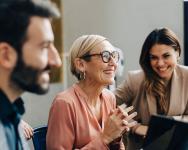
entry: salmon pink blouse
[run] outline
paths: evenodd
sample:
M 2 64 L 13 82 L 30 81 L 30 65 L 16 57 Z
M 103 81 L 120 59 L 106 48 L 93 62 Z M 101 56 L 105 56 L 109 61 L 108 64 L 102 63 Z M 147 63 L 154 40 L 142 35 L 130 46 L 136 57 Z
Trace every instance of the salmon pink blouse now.
M 88 98 L 82 89 L 75 83 L 72 87 L 58 94 L 53 101 L 49 115 L 48 125 L 47 138 L 47 150 L 70 150 L 74 149 L 89 150 L 97 150 L 120 149 L 124 149 L 124 146 L 121 140 L 118 142 L 112 142 L 111 146 L 105 144 L 102 140 L 100 135 L 104 128 L 104 123 L 107 118 L 112 110 L 116 108 L 116 104 L 115 97 L 112 92 L 106 89 L 103 90 L 101 94 L 101 112 L 102 116 L 101 125 L 98 121 L 96 117 L 92 112 L 87 102 Z

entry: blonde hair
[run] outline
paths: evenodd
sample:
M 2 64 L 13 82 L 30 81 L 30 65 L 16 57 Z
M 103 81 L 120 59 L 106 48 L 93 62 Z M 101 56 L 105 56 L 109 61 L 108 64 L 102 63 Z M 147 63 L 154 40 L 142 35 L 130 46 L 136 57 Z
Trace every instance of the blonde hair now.
M 106 40 L 108 40 L 104 37 L 99 35 L 85 35 L 78 37 L 73 43 L 70 49 L 70 69 L 73 75 L 75 75 L 79 80 L 79 76 L 80 74 L 76 67 L 74 62 L 76 58 L 79 58 L 87 54 L 97 45 Z

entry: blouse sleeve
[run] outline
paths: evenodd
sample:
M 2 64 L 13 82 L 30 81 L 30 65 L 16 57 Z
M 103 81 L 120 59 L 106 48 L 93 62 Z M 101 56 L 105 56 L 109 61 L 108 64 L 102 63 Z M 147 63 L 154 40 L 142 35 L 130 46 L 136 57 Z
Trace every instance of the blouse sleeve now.
M 110 150 L 107 145 L 103 142 L 100 136 L 95 138 L 86 145 L 80 149 L 74 149 L 77 150 Z
M 75 117 L 73 109 L 70 104 L 62 100 L 55 100 L 53 104 L 52 105 L 49 116 L 48 124 L 47 139 L 47 150 L 70 150 L 74 149 L 75 133 L 74 123 Z M 83 147 L 79 149 L 82 150 L 86 150 L 90 149 L 97 150 L 99 149 L 108 150 L 108 146 L 104 143 L 99 134 L 99 136 L 94 138 L 87 144 Z
M 75 117 L 70 105 L 70 104 L 62 100 L 55 100 L 52 105 L 49 116 L 48 124 L 47 137 L 47 150 L 71 150 L 73 147 L 75 134 L 74 136 L 74 121 L 73 123 L 74 117 Z

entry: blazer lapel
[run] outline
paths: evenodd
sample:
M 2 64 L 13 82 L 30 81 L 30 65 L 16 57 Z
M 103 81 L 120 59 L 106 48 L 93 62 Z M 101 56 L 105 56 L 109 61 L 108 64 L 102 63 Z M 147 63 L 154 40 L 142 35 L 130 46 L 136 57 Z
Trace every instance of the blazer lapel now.
M 181 110 L 181 102 L 183 102 L 179 100 L 182 99 L 181 96 L 180 92 L 181 93 L 182 93 L 181 90 L 182 90 L 181 87 L 181 79 L 180 75 L 181 77 L 180 73 L 177 68 L 176 68 L 173 73 L 171 86 L 170 93 L 171 93 L 170 96 L 170 102 L 169 106 L 168 115 L 172 116 L 173 115 L 177 115 L 178 112 L 176 111 Z
M 153 115 L 157 113 L 157 108 L 156 101 L 153 95 L 147 93 L 146 95 L 147 99 L 148 107 L 149 107 L 149 111 L 150 115 Z

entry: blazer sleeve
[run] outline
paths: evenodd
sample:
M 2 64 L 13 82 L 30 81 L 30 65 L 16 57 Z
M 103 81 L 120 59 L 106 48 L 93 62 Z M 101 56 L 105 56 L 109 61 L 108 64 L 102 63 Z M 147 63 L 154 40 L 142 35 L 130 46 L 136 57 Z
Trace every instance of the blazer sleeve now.
M 129 72 L 128 74 L 123 82 L 118 86 L 114 92 L 114 93 L 116 97 L 117 104 L 119 105 L 123 103 L 125 103 L 129 105 L 131 102 L 133 95 L 132 87 L 131 83 L 131 79 L 130 75 L 131 76 Z
M 173 117 L 174 119 L 183 121 L 188 122 L 188 102 L 185 109 L 185 110 L 183 114 L 184 115 L 174 116 Z
M 184 113 L 182 116 L 182 119 L 180 120 L 187 122 L 188 122 L 188 104 L 187 102 L 186 107 Z

